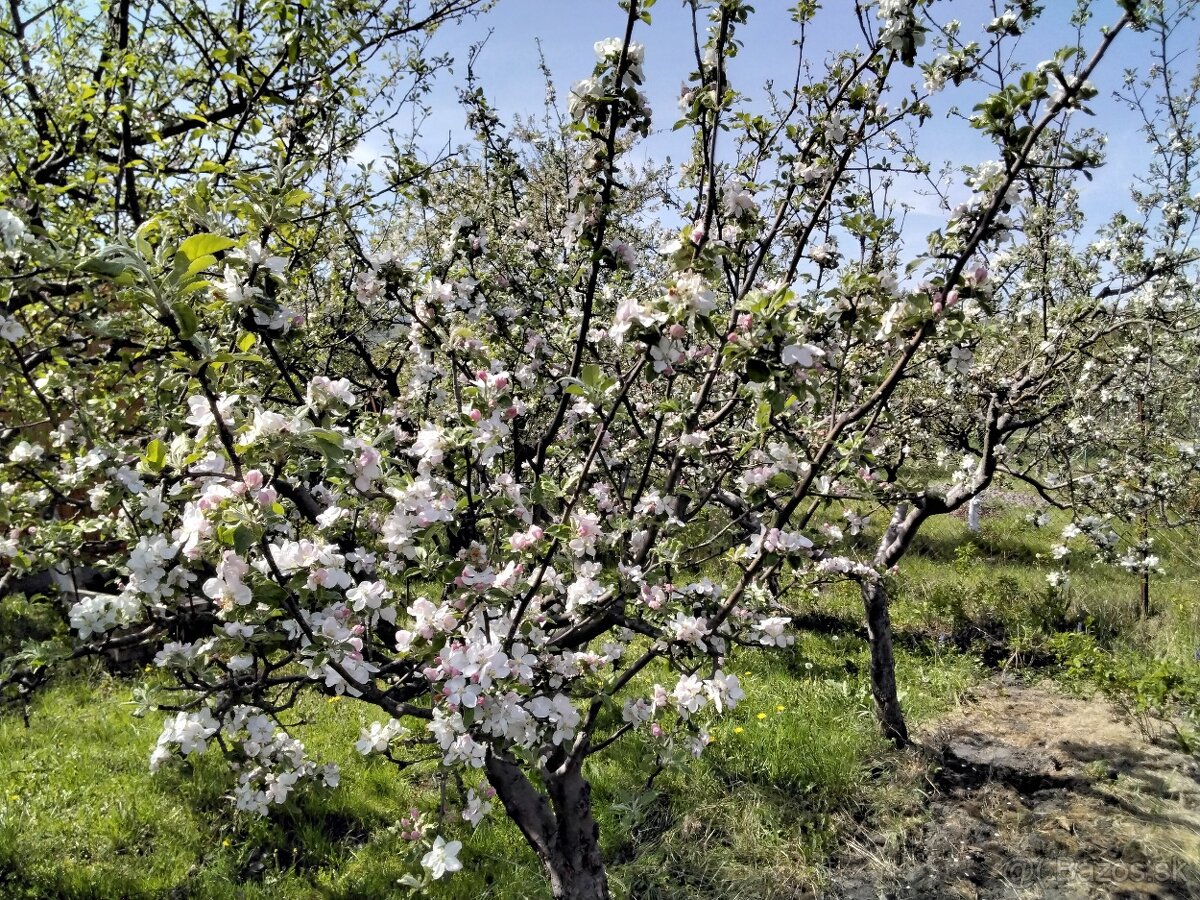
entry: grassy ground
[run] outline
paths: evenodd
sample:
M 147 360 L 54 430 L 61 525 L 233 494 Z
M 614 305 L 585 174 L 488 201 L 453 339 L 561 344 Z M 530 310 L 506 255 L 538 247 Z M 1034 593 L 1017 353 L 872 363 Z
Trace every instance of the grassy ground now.
M 146 763 L 160 726 L 157 715 L 133 719 L 132 684 L 97 672 L 58 683 L 37 700 L 28 730 L 15 715 L 0 722 L 0 897 L 131 897 L 176 895 L 202 897 L 383 897 L 406 870 L 408 847 L 393 827 L 429 784 L 416 787 L 385 762 L 358 759 L 351 746 L 371 712 L 352 701 L 311 701 L 298 711 L 310 723 L 297 729 L 315 758 L 336 760 L 343 768 L 342 784 L 335 792 L 306 794 L 298 808 L 266 821 L 232 815 L 222 795 L 229 787 L 217 758 L 200 758 L 191 769 L 148 774 Z M 646 792 L 643 750 L 633 741 L 597 762 L 590 771 L 616 892 L 637 897 L 774 897 L 770 886 L 819 882 L 821 864 L 836 842 L 840 821 L 876 801 L 871 783 L 889 756 L 874 730 L 863 681 L 846 673 L 846 660 L 864 662 L 866 650 L 857 636 L 806 637 L 788 658 L 746 653 L 738 661 L 748 699 L 713 732 L 716 740 L 703 760 L 683 773 L 667 772 Z M 540 871 L 515 830 L 500 816 L 492 816 L 463 852 L 468 869 L 435 896 L 516 898 L 541 897 Z M 902 668 L 913 716 L 930 715 L 973 680 L 976 668 L 968 657 L 950 654 L 938 660 L 904 656 Z
M 297 732 L 315 758 L 343 766 L 342 786 L 334 792 L 306 794 L 296 806 L 267 821 L 236 816 L 223 798 L 230 786 L 217 758 L 200 758 L 191 769 L 148 774 L 147 760 L 161 724 L 158 714 L 134 719 L 133 684 L 93 669 L 56 683 L 36 701 L 28 728 L 17 715 L 0 718 L 0 897 L 172 897 L 371 898 L 397 895 L 396 881 L 410 866 L 410 849 L 396 825 L 421 794 L 438 786 L 400 774 L 385 761 L 364 761 L 352 749 L 360 727 L 378 716 L 354 701 L 306 700 Z M 614 892 L 621 897 L 784 899 L 823 883 L 828 861 L 864 827 L 897 841 L 923 815 L 921 762 L 887 748 L 875 732 L 864 675 L 867 656 L 856 593 L 837 590 L 796 610 L 821 626 L 784 654 L 742 653 L 732 661 L 747 687 L 747 700 L 714 730 L 715 743 L 698 764 L 678 773 L 669 769 L 646 790 L 646 749 L 632 739 L 590 766 Z M 1109 568 L 1077 571 L 1070 605 L 1061 610 L 1046 602 L 1045 570 L 1036 556 L 1047 553 L 1055 532 L 1032 532 L 1022 524 L 1022 509 L 989 516 L 983 534 L 971 540 L 958 520 L 933 521 L 921 536 L 894 587 L 899 676 L 909 717 L 919 723 L 948 709 L 993 666 L 1052 662 L 1050 670 L 1098 684 L 1103 673 L 1077 664 L 1073 635 L 1090 635 L 1087 650 L 1111 669 L 1152 657 L 1187 681 L 1200 637 L 1196 574 L 1179 536 L 1164 536 L 1164 557 L 1172 576 L 1155 581 L 1156 616 L 1141 622 L 1135 614 L 1136 581 Z M 437 898 L 533 898 L 546 896 L 538 866 L 515 829 L 495 813 L 463 850 L 464 872 L 437 887 Z

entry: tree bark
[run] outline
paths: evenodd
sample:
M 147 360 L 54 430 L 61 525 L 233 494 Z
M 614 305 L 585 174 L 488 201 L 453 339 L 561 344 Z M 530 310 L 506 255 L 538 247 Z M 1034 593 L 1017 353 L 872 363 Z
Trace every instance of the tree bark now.
M 881 579 L 864 579 L 859 582 L 864 605 L 870 652 L 870 681 L 876 715 L 884 735 L 899 747 L 905 747 L 910 741 L 898 696 L 889 608 L 890 598 Z M 907 548 L 927 513 L 925 508 L 902 502 L 894 510 L 873 562 L 877 571 L 882 572 L 896 564 Z
M 887 590 L 881 580 L 864 580 L 859 583 L 865 609 L 870 651 L 870 680 L 876 715 L 885 736 L 899 747 L 905 747 L 910 741 L 897 691 L 892 637 Z
M 1148 618 L 1151 610 L 1149 572 L 1147 568 L 1139 577 L 1139 610 L 1142 618 Z M 1142 433 L 1142 448 L 1144 449 L 1148 440 L 1147 425 L 1147 419 L 1145 407 L 1145 393 L 1142 389 L 1137 395 L 1137 417 Z M 1138 536 L 1141 552 L 1145 555 L 1145 543 L 1149 533 L 1149 524 L 1147 512 L 1143 509 L 1138 524 Z M 1148 360 L 1148 369 L 1150 364 Z
M 558 857 L 547 864 L 555 897 L 576 898 L 583 900 L 606 900 L 609 895 L 606 873 L 600 849 L 599 828 L 592 815 L 590 783 L 582 776 L 579 763 L 571 762 L 563 773 L 551 777 L 548 785 L 558 825 Z
M 540 792 L 516 764 L 490 752 L 486 761 L 489 779 L 510 818 L 514 821 L 544 866 L 555 900 L 608 900 L 609 896 L 606 872 L 600 850 L 599 828 L 592 814 L 590 783 L 583 777 L 578 760 L 568 760 L 559 770 L 541 772 L 547 793 Z
M 983 427 L 985 436 L 980 461 L 972 478 L 956 485 L 943 497 L 929 490 L 916 503 L 900 502 L 896 507 L 873 560 L 875 570 L 881 573 L 897 565 L 926 519 L 934 515 L 949 513 L 970 502 L 973 512 L 968 524 L 977 527 L 980 495 L 990 485 L 998 464 L 995 449 L 1009 423 L 1007 414 L 1001 415 L 995 397 L 989 400 Z M 865 608 L 871 657 L 870 670 L 871 686 L 877 718 L 885 735 L 899 747 L 905 747 L 910 741 L 897 691 L 888 592 L 880 579 L 862 579 L 859 585 Z

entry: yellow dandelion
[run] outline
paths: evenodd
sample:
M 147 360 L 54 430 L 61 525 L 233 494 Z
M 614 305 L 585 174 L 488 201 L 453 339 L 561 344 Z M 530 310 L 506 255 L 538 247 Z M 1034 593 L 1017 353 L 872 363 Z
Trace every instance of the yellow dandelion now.
M 757 715 L 757 719 L 761 721 L 767 718 L 767 714 L 764 712 L 759 712 Z
M 740 734 L 744 732 L 744 728 L 740 726 L 736 726 L 733 730 L 735 734 Z
M 785 711 L 785 706 L 781 705 L 777 705 L 776 710 L 777 712 L 781 712 Z

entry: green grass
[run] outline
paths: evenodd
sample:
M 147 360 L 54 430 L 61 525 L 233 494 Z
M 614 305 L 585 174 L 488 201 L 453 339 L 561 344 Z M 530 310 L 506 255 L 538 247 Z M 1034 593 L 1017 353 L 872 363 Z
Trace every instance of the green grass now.
M 1143 619 L 1138 608 L 1138 578 L 1115 566 L 1094 564 L 1081 558 L 1073 560 L 1066 607 L 1057 611 L 1049 601 L 1045 574 L 1053 567 L 1048 557 L 1067 519 L 1064 513 L 1055 513 L 1051 525 L 1037 530 L 1024 523 L 1025 510 L 1013 509 L 985 519 L 980 535 L 971 535 L 961 520 L 946 516 L 929 522 L 919 535 L 904 563 L 892 615 L 897 627 L 937 630 L 964 623 L 1003 625 L 1011 636 L 1023 630 L 1082 630 L 1094 634 L 1102 643 L 1118 652 L 1142 654 L 1151 649 L 1154 654 L 1181 664 L 1193 663 L 1200 644 L 1200 605 L 1197 600 L 1200 571 L 1195 550 L 1198 535 L 1189 529 L 1151 531 L 1166 574 L 1151 578 L 1152 616 Z
M 344 773 L 337 791 L 310 791 L 266 820 L 235 814 L 225 797 L 232 783 L 215 750 L 186 767 L 148 773 L 147 762 L 162 716 L 133 717 L 134 683 L 93 669 L 56 681 L 34 700 L 28 729 L 17 714 L 0 717 L 0 896 L 18 898 L 364 898 L 402 896 L 396 881 L 414 866 L 413 850 L 397 826 L 410 807 L 436 808 L 438 786 L 431 771 L 401 773 L 385 760 L 364 760 L 352 750 L 360 728 L 380 716 L 354 700 L 308 699 L 296 711 L 297 733 L 316 760 L 338 762 Z M 819 887 L 840 844 L 861 827 L 896 842 L 922 813 L 920 763 L 889 748 L 876 733 L 866 681 L 867 655 L 857 591 L 844 587 L 795 602 L 823 625 L 784 653 L 739 652 L 726 668 L 741 675 L 748 698 L 713 728 L 714 743 L 697 764 L 665 771 L 646 787 L 654 753 L 646 738 L 633 735 L 588 763 L 612 886 L 618 897 L 789 899 Z M 1190 535 L 1164 535 L 1159 545 L 1169 574 L 1154 581 L 1155 616 L 1143 621 L 1136 613 L 1136 579 L 1111 568 L 1077 569 L 1068 606 L 1049 609 L 1042 561 L 1062 526 L 1032 532 L 1015 509 L 986 519 L 983 534 L 971 537 L 960 521 L 947 517 L 928 523 L 892 585 L 898 672 L 910 725 L 938 715 L 987 674 L 986 664 L 1019 664 L 1022 650 L 1053 642 L 1056 631 L 1083 629 L 1115 660 L 1154 657 L 1192 667 L 1200 630 Z M 498 810 L 465 842 L 463 872 L 434 888 L 435 898 L 547 898 L 540 868 L 519 834 Z
M 409 847 L 394 827 L 414 802 L 429 807 L 436 787 L 424 776 L 415 783 L 383 760 L 364 761 L 351 749 L 359 728 L 373 717 L 370 709 L 353 701 L 307 700 L 296 712 L 309 723 L 295 729 L 315 759 L 337 761 L 344 769 L 338 790 L 306 792 L 297 805 L 266 820 L 234 814 L 223 797 L 231 783 L 214 751 L 190 765 L 149 774 L 146 763 L 160 726 L 160 716 L 133 717 L 133 683 L 95 672 L 55 683 L 35 700 L 28 729 L 16 715 L 0 718 L 0 897 L 386 897 L 411 864 Z M 700 762 L 683 770 L 669 769 L 645 790 L 652 752 L 636 735 L 591 762 L 589 769 L 615 892 L 627 896 L 713 897 L 774 896 L 761 885 L 769 881 L 791 891 L 798 882 L 819 883 L 821 865 L 836 843 L 840 821 L 871 806 L 872 770 L 887 764 L 889 752 L 875 732 L 864 681 L 846 673 L 846 663 L 863 672 L 867 649 L 859 636 L 807 635 L 787 654 L 744 653 L 736 659 L 748 698 L 713 730 L 715 741 Z M 463 850 L 467 870 L 439 886 L 434 897 L 545 897 L 540 868 L 516 831 L 495 813 Z M 938 660 L 906 655 L 900 659 L 914 716 L 929 715 L 976 674 L 962 655 Z
M 306 792 L 297 806 L 269 819 L 235 815 L 223 796 L 230 787 L 229 776 L 214 752 L 198 758 L 194 765 L 148 773 L 147 759 L 159 731 L 160 717 L 133 718 L 131 684 L 98 674 L 58 683 L 38 698 L 27 730 L 16 716 L 0 720 L 0 896 L 115 898 L 172 896 L 201 897 L 387 897 L 405 870 L 409 848 L 392 827 L 420 797 L 418 791 L 385 762 L 361 760 L 352 748 L 368 709 L 316 700 L 297 710 L 312 723 L 298 729 L 313 756 L 341 763 L 344 779 L 338 790 Z M 471 848 L 496 882 L 525 883 L 538 872 L 518 833 L 499 816 L 481 830 Z M 488 878 L 467 876 L 439 896 L 525 897 L 524 891 L 488 893 Z

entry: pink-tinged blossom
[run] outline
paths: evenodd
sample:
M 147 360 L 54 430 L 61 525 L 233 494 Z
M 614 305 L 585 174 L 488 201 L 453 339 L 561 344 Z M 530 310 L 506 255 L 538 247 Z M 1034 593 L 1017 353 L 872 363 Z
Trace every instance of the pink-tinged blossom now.
M 270 254 L 259 241 L 253 239 L 248 241 L 244 249 L 232 251 L 230 255 L 244 259 L 250 265 L 264 268 L 274 275 L 279 276 L 283 274 L 289 262 L 289 258 Z
M 704 640 L 708 633 L 708 619 L 704 617 L 688 616 L 681 611 L 676 614 L 675 619 L 669 624 L 676 641 L 692 644 L 702 651 L 708 650 Z
M 253 600 L 252 589 L 242 581 L 250 570 L 248 563 L 233 550 L 225 550 L 216 568 L 216 575 L 205 582 L 203 588 L 205 595 L 215 600 L 224 608 L 233 605 L 245 606 Z
M 621 344 L 625 341 L 628 331 L 635 326 L 643 328 L 654 328 L 661 320 L 661 316 L 645 306 L 635 297 L 625 297 L 618 305 L 614 315 L 613 323 L 608 332 L 610 336 L 616 343 Z
M 589 513 L 576 513 L 572 519 L 573 536 L 569 543 L 570 548 L 576 557 L 589 556 L 594 555 L 597 542 L 600 536 L 599 516 Z
M 444 458 L 445 446 L 443 430 L 427 422 L 417 435 L 411 450 L 412 455 L 418 458 L 418 469 L 424 474 L 428 474 L 435 468 L 441 465 Z
M 667 301 L 674 315 L 684 317 L 699 315 L 708 316 L 716 306 L 715 294 L 699 273 L 688 271 L 677 276 L 673 286 L 668 289 Z
M 703 708 L 707 702 L 707 696 L 704 682 L 695 675 L 684 675 L 679 680 L 671 695 L 680 716 L 686 719 Z
M 487 788 L 482 795 L 474 789 L 468 789 L 467 802 L 462 813 L 463 820 L 469 823 L 476 828 L 494 807 L 485 797 L 491 789 Z M 494 790 L 490 793 L 494 796 Z
M 251 301 L 261 293 L 258 289 L 246 283 L 237 269 L 231 266 L 225 266 L 222 280 L 214 285 L 211 293 L 214 298 L 223 299 L 232 306 L 240 306 Z
M 374 722 L 367 728 L 361 730 L 360 737 L 355 746 L 357 751 L 362 755 L 379 754 L 385 753 L 393 740 L 407 735 L 408 731 L 400 722 L 393 718 L 386 723 Z
M 731 218 L 736 219 L 755 214 L 758 210 L 758 205 L 752 194 L 742 182 L 731 181 L 725 184 L 722 190 L 722 206 L 724 214 Z
M 514 551 L 523 552 L 530 550 L 543 538 L 544 533 L 543 529 L 535 525 L 525 531 L 515 533 L 509 537 L 509 542 L 510 546 Z
M 761 553 L 776 553 L 789 555 L 803 552 L 812 548 L 813 544 L 811 540 L 797 532 L 790 532 L 777 528 L 770 528 L 753 536 L 745 548 L 746 555 L 755 556 Z
M 739 678 L 733 674 L 727 674 L 718 669 L 710 679 L 705 682 L 705 688 L 708 695 L 718 713 L 733 709 L 745 696 L 744 692 L 741 687 Z
M 367 610 L 381 611 L 384 619 L 394 618 L 395 611 L 384 605 L 394 596 L 392 590 L 382 581 L 363 581 L 346 591 L 346 597 L 356 612 L 362 612 Z
M 206 706 L 197 712 L 180 711 L 172 719 L 168 719 L 158 739 L 157 744 L 151 756 L 150 765 L 151 771 L 155 771 L 167 760 L 177 752 L 185 757 L 197 752 L 203 753 L 207 748 L 208 742 L 221 727 Z

